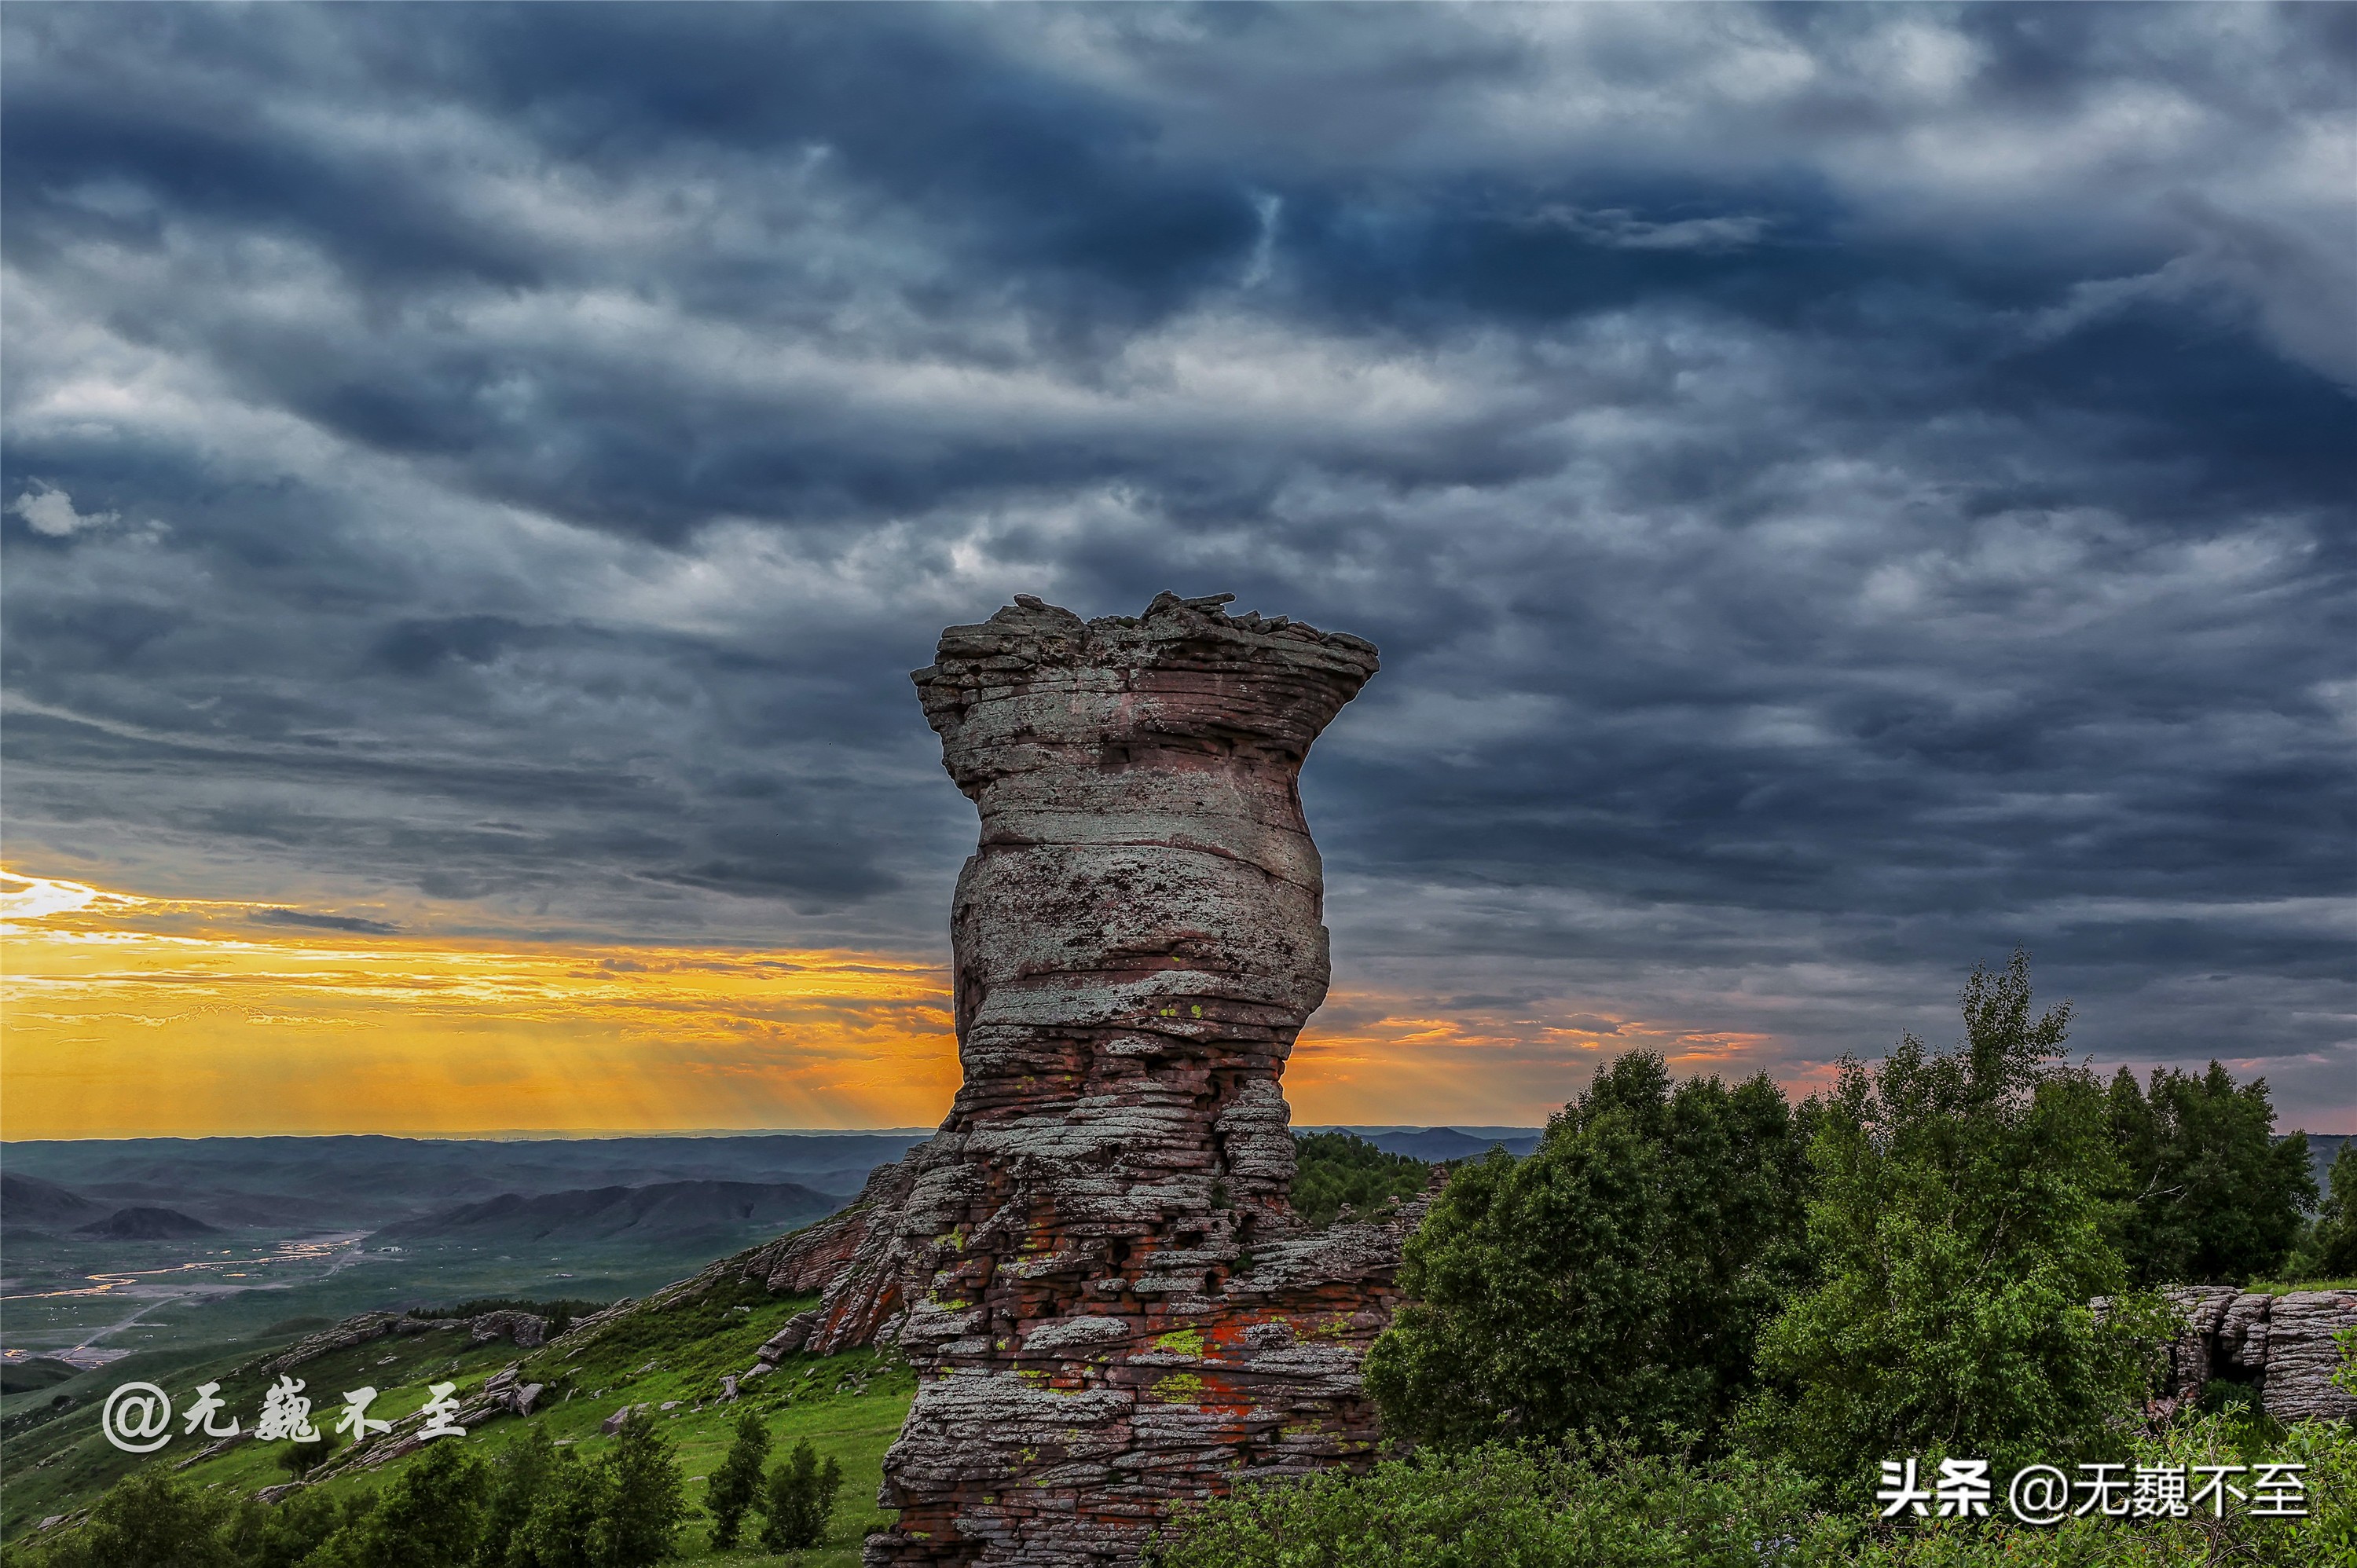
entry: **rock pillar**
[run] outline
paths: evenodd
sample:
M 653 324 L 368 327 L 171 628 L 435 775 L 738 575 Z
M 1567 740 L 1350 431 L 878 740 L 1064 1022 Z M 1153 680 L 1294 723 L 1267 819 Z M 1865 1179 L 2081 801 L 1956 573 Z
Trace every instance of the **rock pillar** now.
M 1372 1449 L 1374 1421 L 1357 1378 L 1360 1355 L 1388 1318 L 1404 1220 L 1304 1233 L 1287 1206 L 1294 1155 L 1279 1076 L 1296 1036 L 1329 986 L 1320 865 L 1303 817 L 1296 777 L 1313 739 L 1378 669 L 1370 643 L 1163 594 L 1138 618 L 1082 618 L 1025 596 L 982 625 L 951 628 L 915 682 L 952 779 L 981 811 L 981 843 L 959 878 L 952 918 L 955 1015 L 964 1082 L 939 1134 L 875 1177 L 855 1209 L 780 1248 L 772 1278 L 831 1276 L 820 1306 L 780 1337 L 775 1354 L 896 1338 L 920 1373 L 916 1403 L 886 1461 L 883 1501 L 901 1510 L 896 1530 L 868 1541 L 871 1568 L 1073 1568 L 1132 1563 L 1168 1506 L 1252 1478 L 1349 1462 Z

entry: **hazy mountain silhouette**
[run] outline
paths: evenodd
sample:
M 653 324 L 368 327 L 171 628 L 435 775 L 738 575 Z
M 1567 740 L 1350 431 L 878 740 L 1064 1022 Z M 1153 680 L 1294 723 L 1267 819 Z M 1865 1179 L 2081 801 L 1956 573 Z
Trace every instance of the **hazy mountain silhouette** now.
M 12 1174 L 0 1174 L 0 1225 L 29 1227 L 57 1227 L 86 1222 L 104 1211 L 104 1206 L 57 1184 L 34 1177 Z
M 697 1232 L 788 1228 L 831 1213 L 849 1199 L 795 1184 L 690 1181 L 636 1187 L 605 1187 L 528 1196 L 511 1193 L 389 1225 L 375 1232 L 371 1242 L 438 1240 L 501 1242 L 633 1240 L 671 1240 Z
M 142 1240 L 178 1239 L 217 1233 L 216 1228 L 178 1211 L 163 1208 L 135 1207 L 120 1209 L 100 1221 L 77 1227 L 75 1235 L 113 1240 Z

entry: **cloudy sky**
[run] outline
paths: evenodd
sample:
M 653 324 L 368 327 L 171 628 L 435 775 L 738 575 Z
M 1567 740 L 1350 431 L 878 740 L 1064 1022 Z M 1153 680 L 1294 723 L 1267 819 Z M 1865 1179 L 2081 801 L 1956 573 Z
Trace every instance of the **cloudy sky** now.
M 1029 591 L 1092 616 L 1210 591 L 1376 641 L 1385 670 L 1312 754 L 1303 790 L 1327 863 L 1337 983 L 1287 1081 L 1305 1121 L 1534 1122 L 1620 1048 L 1806 1086 L 1910 1028 L 1945 1043 L 1962 976 L 2020 946 L 2098 1064 L 2208 1061 L 2267 1075 L 2287 1125 L 2357 1132 L 2356 595 L 2357 7 L 1640 7 L 158 6 L 22 4 L 5 11 L 5 815 L 15 898 L 8 1133 L 930 1123 L 955 1081 L 940 1001 L 949 887 L 974 831 L 906 682 L 940 631 Z

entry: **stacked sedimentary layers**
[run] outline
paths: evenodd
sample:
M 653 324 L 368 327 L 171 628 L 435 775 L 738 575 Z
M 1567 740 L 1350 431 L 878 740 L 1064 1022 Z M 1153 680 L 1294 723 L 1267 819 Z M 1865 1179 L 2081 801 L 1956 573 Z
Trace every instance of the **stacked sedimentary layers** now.
M 1257 1477 L 1344 1463 L 1370 1450 L 1375 1423 L 1358 1380 L 1359 1358 L 1388 1317 L 1405 1219 L 1303 1233 L 1286 1202 L 1295 1162 L 1279 1073 L 1329 979 L 1320 867 L 1299 803 L 1296 777 L 1310 743 L 1378 667 L 1369 643 L 1164 594 L 1140 618 L 1081 618 L 1026 596 L 983 625 L 950 628 L 917 686 L 955 783 L 980 808 L 981 843 L 958 881 L 953 916 L 954 998 L 964 1083 L 939 1135 L 875 1177 L 854 1209 L 783 1244 L 764 1262 L 775 1285 L 824 1291 L 767 1354 L 897 1340 L 920 1371 L 918 1398 L 887 1463 L 883 1501 L 902 1510 L 893 1533 L 870 1539 L 870 1565 L 1017 1564 L 1047 1568 L 1131 1562 L 1168 1505 Z
M 2305 1419 L 2357 1419 L 2357 1397 L 2331 1380 L 2343 1355 L 2338 1337 L 2357 1330 L 2357 1290 L 2314 1290 L 2271 1294 L 2208 1285 L 2170 1288 L 2163 1294 L 2184 1319 L 2187 1332 L 2170 1349 L 2165 1397 L 2170 1410 L 2193 1404 L 2214 1380 L 2237 1383 L 2251 1388 L 2268 1414 L 2284 1423 Z

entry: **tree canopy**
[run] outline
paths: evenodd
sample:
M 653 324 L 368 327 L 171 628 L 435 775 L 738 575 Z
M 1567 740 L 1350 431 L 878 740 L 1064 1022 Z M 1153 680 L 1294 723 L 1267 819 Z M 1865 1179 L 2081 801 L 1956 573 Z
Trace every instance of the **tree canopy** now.
M 2265 1077 L 2239 1085 L 2215 1059 L 2201 1076 L 2156 1067 L 2146 1090 L 2125 1067 L 2114 1077 L 2105 1101 L 2110 1124 L 2124 1166 L 2129 1208 L 2125 1217 L 2124 1251 L 2130 1275 L 2137 1283 L 2239 1283 L 2276 1272 L 2301 1234 L 2304 1215 L 2318 1200 L 2304 1133 L 2273 1138 L 2275 1113 Z
M 1730 1089 L 1715 1077 L 1672 1086 L 1663 1058 L 1643 1051 L 1620 1058 L 1551 1123 L 1534 1153 L 1519 1162 L 1499 1152 L 1458 1169 L 1406 1251 L 1400 1280 L 1412 1299 L 1369 1354 L 1365 1375 L 1391 1434 L 1454 1447 L 1494 1438 L 1548 1438 L 1628 1423 L 1645 1443 L 1668 1445 L 1718 1432 L 1749 1383 L 1755 1335 L 1806 1268 L 1800 1245 L 1803 1140 L 1783 1096 L 1763 1074 Z
M 1290 1203 L 1300 1219 L 1316 1227 L 1331 1223 L 1346 1204 L 1361 1215 L 1370 1215 L 1389 1200 L 1412 1197 L 1423 1191 L 1432 1176 L 1431 1165 L 1411 1156 L 1390 1154 L 1360 1136 L 1343 1131 L 1295 1134 L 1297 1167 Z
M 2329 1191 L 2320 1206 L 2313 1227 L 2303 1244 L 2294 1272 L 2305 1278 L 2349 1278 L 2357 1275 L 2357 1138 L 2341 1143 L 2328 1174 Z
M 1809 1207 L 1809 1236 L 1824 1275 L 1770 1326 L 1760 1343 L 1762 1369 L 1783 1384 L 1783 1395 L 1754 1411 L 1754 1422 L 1824 1484 L 1845 1490 L 1870 1484 L 1878 1461 L 1893 1454 L 1986 1456 L 2001 1472 L 2033 1459 L 2061 1463 L 2110 1444 L 2146 1391 L 2146 1344 L 2161 1330 L 2154 1304 L 2114 1299 L 2107 1314 L 2090 1305 L 2095 1297 L 2119 1297 L 2128 1275 L 2117 1245 L 2123 1179 L 2097 1081 L 2060 1059 L 2071 1014 L 2068 1003 L 2033 1016 L 2027 957 L 2018 951 L 2003 971 L 1976 968 L 1960 997 L 1966 1036 L 1952 1052 L 1933 1053 L 1910 1034 L 1878 1065 L 1846 1060 L 1811 1149 L 1819 1188 Z

